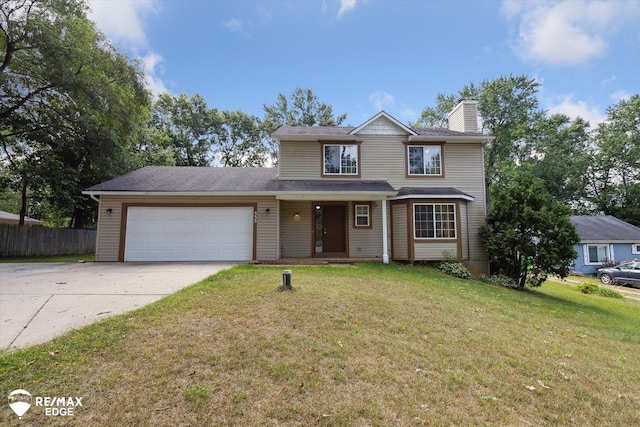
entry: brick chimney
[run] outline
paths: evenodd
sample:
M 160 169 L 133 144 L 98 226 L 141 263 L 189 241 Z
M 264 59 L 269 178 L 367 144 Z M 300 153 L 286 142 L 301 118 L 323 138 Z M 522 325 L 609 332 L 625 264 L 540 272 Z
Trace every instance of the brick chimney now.
M 461 100 L 448 115 L 448 126 L 449 130 L 461 132 L 465 132 L 478 133 L 478 116 L 477 109 L 478 101 L 466 100 Z

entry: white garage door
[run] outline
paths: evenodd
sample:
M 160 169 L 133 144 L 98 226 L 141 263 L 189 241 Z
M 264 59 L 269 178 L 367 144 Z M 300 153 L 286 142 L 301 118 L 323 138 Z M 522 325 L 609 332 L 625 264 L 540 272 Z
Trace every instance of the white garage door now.
M 128 207 L 127 217 L 124 261 L 246 261 L 253 259 L 253 207 L 135 207 Z

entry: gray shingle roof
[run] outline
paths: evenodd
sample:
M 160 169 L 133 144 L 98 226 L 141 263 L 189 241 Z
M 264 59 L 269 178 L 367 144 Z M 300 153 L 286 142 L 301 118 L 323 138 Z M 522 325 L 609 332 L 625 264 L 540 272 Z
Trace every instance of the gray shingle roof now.
M 356 127 L 342 127 L 320 126 L 280 126 L 272 135 L 276 137 L 288 135 L 313 136 L 348 135 Z
M 19 214 L 15 214 L 3 211 L 0 211 L 0 223 L 18 223 L 20 218 Z M 31 218 L 25 216 L 24 222 L 28 224 L 39 225 L 43 225 L 44 223 L 43 221 Z
M 220 167 L 174 167 L 148 166 L 103 183 L 90 187 L 86 191 L 90 193 L 107 191 L 120 192 L 142 192 L 203 193 L 240 192 L 253 193 L 300 192 L 358 192 L 395 193 L 394 188 L 385 181 L 335 180 L 277 180 L 277 168 L 242 168 Z
M 156 192 L 257 192 L 269 191 L 272 187 L 278 172 L 276 168 L 190 167 L 156 166 L 148 166 L 96 185 L 87 189 L 88 192 L 107 191 Z
M 640 228 L 612 216 L 574 216 L 570 217 L 571 222 L 576 226 L 576 230 L 582 240 L 580 241 L 610 243 L 621 242 L 640 242 Z

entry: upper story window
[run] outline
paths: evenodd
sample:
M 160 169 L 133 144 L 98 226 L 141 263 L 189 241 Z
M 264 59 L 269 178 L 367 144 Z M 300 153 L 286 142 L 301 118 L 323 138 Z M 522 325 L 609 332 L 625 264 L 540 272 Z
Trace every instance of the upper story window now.
M 359 175 L 358 166 L 358 145 L 354 144 L 350 145 L 326 144 L 322 146 L 324 151 L 323 160 L 323 171 L 324 175 Z
M 408 175 L 413 176 L 442 176 L 442 145 L 410 145 L 407 147 L 408 151 Z

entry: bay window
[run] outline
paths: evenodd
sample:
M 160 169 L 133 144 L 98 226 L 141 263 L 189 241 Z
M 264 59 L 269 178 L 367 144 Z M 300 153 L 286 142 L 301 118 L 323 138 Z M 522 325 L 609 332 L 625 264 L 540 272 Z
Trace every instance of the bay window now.
M 456 229 L 455 204 L 414 204 L 414 237 L 417 239 L 452 239 L 456 238 Z

